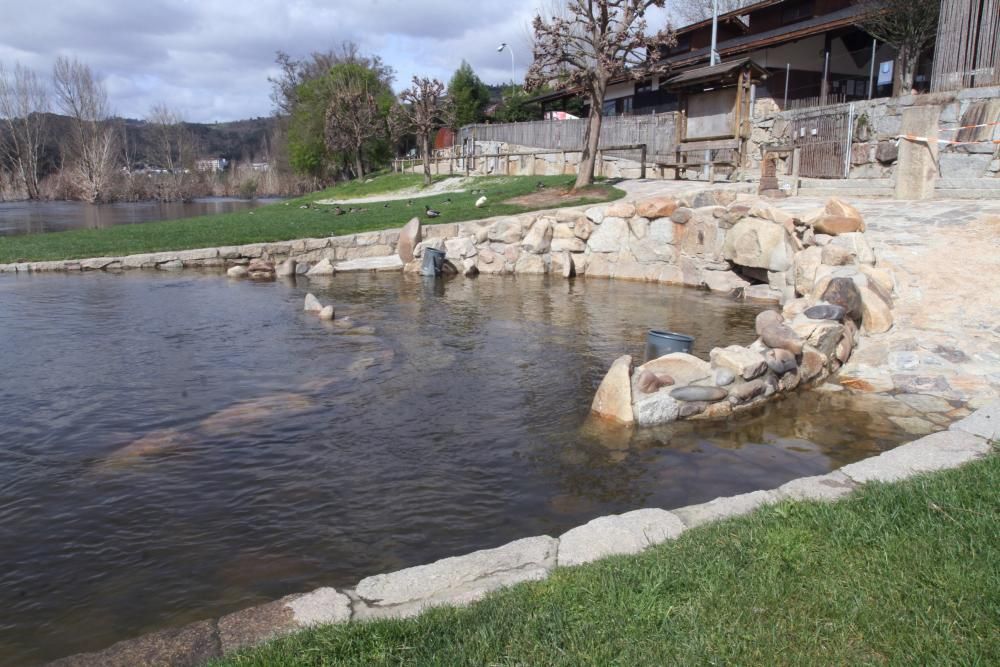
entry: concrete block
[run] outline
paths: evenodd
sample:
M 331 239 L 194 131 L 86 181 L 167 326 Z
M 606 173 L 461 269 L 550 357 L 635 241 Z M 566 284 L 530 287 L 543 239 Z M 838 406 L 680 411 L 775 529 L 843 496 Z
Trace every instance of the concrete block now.
M 642 509 L 623 514 L 600 517 L 564 533 L 559 540 L 558 565 L 563 566 L 577 565 L 594 561 L 611 555 L 639 553 L 649 547 L 678 537 L 684 530 L 684 524 L 672 513 L 659 509 Z

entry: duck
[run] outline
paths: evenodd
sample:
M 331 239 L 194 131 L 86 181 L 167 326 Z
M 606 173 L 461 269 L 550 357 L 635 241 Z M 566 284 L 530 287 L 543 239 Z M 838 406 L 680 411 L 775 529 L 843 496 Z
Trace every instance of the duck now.
M 428 206 L 425 205 L 425 212 L 427 217 L 431 218 L 435 218 L 441 215 L 439 211 L 432 209 Z
M 487 202 L 487 198 L 484 194 L 483 196 L 479 197 L 475 203 L 475 208 L 479 208 L 483 207 L 486 203 Z
M 390 204 L 389 203 L 385 203 L 383 206 L 383 208 L 389 208 L 390 206 Z
M 543 189 L 546 187 L 544 183 L 540 181 L 538 181 L 536 185 L 536 189 Z
M 449 198 L 446 198 L 443 203 L 446 204 L 451 204 L 452 202 L 452 201 L 449 196 Z
M 335 215 L 342 215 L 346 212 L 339 206 L 336 206 L 333 211 Z

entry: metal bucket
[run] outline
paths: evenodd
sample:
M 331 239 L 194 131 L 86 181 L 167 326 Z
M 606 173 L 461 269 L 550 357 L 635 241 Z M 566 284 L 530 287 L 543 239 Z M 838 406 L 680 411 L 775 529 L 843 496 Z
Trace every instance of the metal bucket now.
M 695 338 L 680 333 L 657 330 L 648 330 L 645 355 L 647 361 L 658 358 L 667 354 L 677 352 L 690 353 Z
M 424 248 L 423 253 L 420 275 L 430 277 L 436 277 L 441 276 L 445 259 L 445 252 L 443 251 L 431 248 Z

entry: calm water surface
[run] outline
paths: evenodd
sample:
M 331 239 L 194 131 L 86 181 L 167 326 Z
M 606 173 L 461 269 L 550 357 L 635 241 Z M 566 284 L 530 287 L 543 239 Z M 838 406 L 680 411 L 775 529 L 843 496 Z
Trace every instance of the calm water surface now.
M 96 205 L 73 201 L 13 202 L 0 202 L 0 236 L 7 236 L 69 230 L 83 228 L 101 228 L 125 224 L 133 224 L 231 212 L 244 210 L 275 202 L 280 200 L 265 198 L 251 200 L 217 197 L 208 197 L 186 202 L 126 202 Z
M 571 282 L 528 277 L 429 282 L 401 275 L 339 275 L 313 292 L 357 325 L 350 332 L 300 312 L 306 285 L 233 282 L 216 275 L 127 274 L 0 277 L 0 664 L 30 664 L 110 644 L 144 632 L 205 618 L 323 585 L 353 585 L 359 578 L 538 534 L 554 534 L 599 515 L 649 506 L 672 507 L 777 485 L 791 478 L 821 473 L 892 446 L 906 436 L 846 395 L 812 392 L 723 425 L 690 425 L 633 432 L 588 421 L 588 405 L 610 362 L 621 353 L 642 354 L 646 329 L 667 327 L 696 335 L 699 356 L 718 344 L 752 342 L 755 308 L 695 290 L 599 280 Z

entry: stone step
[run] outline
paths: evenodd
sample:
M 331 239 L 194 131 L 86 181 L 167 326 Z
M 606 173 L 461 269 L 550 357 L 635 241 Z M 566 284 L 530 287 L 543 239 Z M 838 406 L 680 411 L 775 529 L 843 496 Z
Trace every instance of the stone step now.
M 890 187 L 880 188 L 860 188 L 854 191 L 849 191 L 839 188 L 823 188 L 799 187 L 798 195 L 802 197 L 842 197 L 846 196 L 853 197 L 892 197 L 895 191 Z
M 943 190 L 981 190 L 989 192 L 996 196 L 1000 191 L 1000 178 L 949 179 L 944 178 L 938 180 L 935 185 L 935 189 L 939 192 Z
M 829 179 L 799 178 L 800 190 L 804 188 L 814 188 L 827 190 L 834 189 L 846 190 L 849 191 L 875 189 L 881 190 L 887 188 L 891 190 L 893 187 L 892 179 Z

